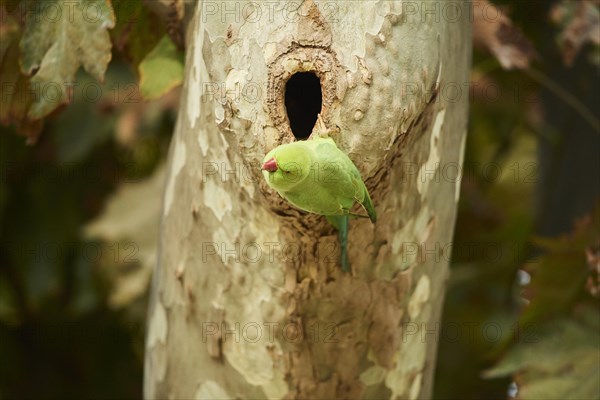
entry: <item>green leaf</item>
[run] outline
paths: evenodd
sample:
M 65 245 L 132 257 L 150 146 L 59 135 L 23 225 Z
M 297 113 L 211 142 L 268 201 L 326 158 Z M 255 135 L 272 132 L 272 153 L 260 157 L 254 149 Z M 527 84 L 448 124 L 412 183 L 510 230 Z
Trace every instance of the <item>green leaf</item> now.
M 158 44 L 144 59 L 140 64 L 139 68 L 140 76 L 140 92 L 145 99 L 153 99 L 161 96 L 182 83 L 183 79 L 184 65 L 183 53 L 177 50 L 176 46 L 166 34 Z
M 61 104 L 69 102 L 69 86 L 74 83 L 77 70 L 82 66 L 95 79 L 102 81 L 107 66 L 111 58 L 111 43 L 107 29 L 114 27 L 115 21 L 113 11 L 109 2 L 102 0 L 83 0 L 75 2 L 64 0 L 54 0 L 43 2 L 36 2 L 29 11 L 21 44 L 21 62 L 23 74 L 32 75 L 31 81 L 33 89 L 38 95 L 28 114 L 32 118 L 41 118 L 49 114 Z
M 107 112 L 102 110 L 102 105 L 107 104 L 115 94 L 113 87 L 118 87 L 120 82 L 115 82 L 113 70 L 110 66 L 105 76 L 107 84 L 103 87 L 110 90 L 103 90 L 97 100 L 91 101 L 83 95 L 75 96 L 72 104 L 53 120 L 53 140 L 56 145 L 57 155 L 59 163 L 68 163 L 79 162 L 85 159 L 94 148 L 114 136 L 117 112 Z M 77 74 L 77 80 L 81 87 L 93 87 L 93 80 L 82 72 Z M 121 107 L 115 107 L 115 111 L 120 111 Z M 132 75 L 128 76 L 133 79 Z
M 591 298 L 585 289 L 585 283 L 590 274 L 590 270 L 586 258 L 586 249 L 597 241 L 600 236 L 600 225 L 598 224 L 600 212 L 600 206 L 593 215 L 589 215 L 578 223 L 572 233 L 559 238 L 545 239 L 538 238 L 533 241 L 547 252 L 535 262 L 530 264 L 528 268 L 532 273 L 532 281 L 525 293 L 531 302 L 523 312 L 521 319 L 523 323 L 535 322 L 558 316 L 570 314 L 575 305 L 590 301 Z
M 82 161 L 95 147 L 109 139 L 113 136 L 116 118 L 114 115 L 104 115 L 99 113 L 97 109 L 92 107 L 84 102 L 75 102 L 56 119 L 56 127 L 54 132 L 53 139 L 57 146 L 57 158 L 60 163 L 70 163 Z
M 143 59 L 159 42 L 166 32 L 162 22 L 158 16 L 149 9 L 148 4 L 140 1 L 122 0 L 114 0 L 113 5 L 116 17 L 116 23 L 115 27 L 111 32 L 111 36 L 115 47 L 124 57 L 132 62 L 134 69 L 137 73 L 140 63 Z
M 532 343 L 520 343 L 513 347 L 505 357 L 492 369 L 485 372 L 484 377 L 493 378 L 515 374 L 515 379 L 519 386 L 518 399 L 596 399 L 600 397 L 600 350 L 598 343 L 600 336 L 598 329 L 599 325 L 597 308 L 589 308 L 582 312 L 582 316 L 579 320 L 571 319 L 564 319 L 544 325 L 540 330 L 538 340 Z

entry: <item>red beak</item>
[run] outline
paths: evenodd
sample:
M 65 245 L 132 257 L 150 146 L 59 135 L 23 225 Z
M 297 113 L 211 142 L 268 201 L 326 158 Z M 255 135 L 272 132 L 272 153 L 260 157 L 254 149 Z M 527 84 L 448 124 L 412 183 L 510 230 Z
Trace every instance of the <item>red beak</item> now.
M 271 158 L 271 159 L 265 162 L 262 166 L 262 170 L 268 171 L 269 172 L 273 172 L 277 170 L 278 168 L 277 162 L 276 162 L 275 158 Z

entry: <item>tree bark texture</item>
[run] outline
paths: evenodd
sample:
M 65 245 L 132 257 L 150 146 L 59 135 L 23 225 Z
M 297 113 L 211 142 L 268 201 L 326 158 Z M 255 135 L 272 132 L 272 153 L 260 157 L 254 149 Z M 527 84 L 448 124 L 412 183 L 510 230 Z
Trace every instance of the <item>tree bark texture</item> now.
M 176 130 L 172 142 L 164 198 L 157 268 L 154 275 L 149 310 L 145 370 L 145 396 L 149 398 L 429 398 L 431 391 L 439 322 L 460 185 L 460 170 L 466 132 L 471 39 L 468 3 L 427 1 L 348 1 L 308 2 L 200 2 L 187 29 L 186 76 Z M 322 95 L 321 117 L 336 143 L 357 165 L 373 198 L 380 220 L 374 225 L 366 219 L 351 219 L 349 237 L 350 274 L 340 271 L 337 235 L 323 217 L 295 210 L 265 185 L 260 170 L 261 160 L 272 147 L 294 140 L 284 102 L 286 81 L 297 72 L 313 72 L 320 80 Z

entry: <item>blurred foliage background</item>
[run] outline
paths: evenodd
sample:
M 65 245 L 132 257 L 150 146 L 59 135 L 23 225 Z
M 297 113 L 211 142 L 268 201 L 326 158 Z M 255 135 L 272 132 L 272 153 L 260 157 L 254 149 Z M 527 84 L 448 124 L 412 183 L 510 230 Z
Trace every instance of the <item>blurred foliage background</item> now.
M 110 48 L 97 43 L 91 58 L 103 66 L 98 70 L 88 70 L 86 60 L 76 61 L 85 68 L 47 67 L 43 60 L 53 42 L 19 46 L 30 34 L 58 35 L 50 29 L 30 21 L 46 7 L 19 1 L 0 1 L 0 80 L 2 85 L 0 141 L 0 398 L 141 398 L 146 297 L 153 265 L 166 155 L 174 126 L 183 71 L 182 20 L 184 16 L 181 2 L 91 1 L 113 14 L 92 27 Z M 565 398 L 600 398 L 600 369 L 599 273 L 600 263 L 600 130 L 598 121 L 600 46 L 598 1 L 532 1 L 506 0 L 482 5 L 490 17 L 482 19 L 475 8 L 474 51 L 471 79 L 471 113 L 448 293 L 441 324 L 436 328 L 440 333 L 434 397 L 438 399 Z M 79 84 L 57 95 L 58 101 L 43 104 L 27 92 L 28 85 L 57 79 L 57 75 Z M 75 28 L 65 36 L 69 46 L 86 38 Z M 493 18 L 491 11 L 501 10 L 502 18 Z

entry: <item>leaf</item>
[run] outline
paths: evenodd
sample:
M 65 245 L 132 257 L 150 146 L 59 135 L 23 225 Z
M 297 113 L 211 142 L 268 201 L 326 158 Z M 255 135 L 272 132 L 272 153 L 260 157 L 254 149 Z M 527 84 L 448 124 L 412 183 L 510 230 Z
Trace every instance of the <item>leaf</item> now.
M 101 0 L 89 0 L 73 2 L 66 0 L 54 0 L 35 3 L 27 18 L 21 44 L 22 53 L 21 58 L 22 72 L 29 76 L 33 74 L 31 81 L 32 87 L 37 94 L 36 99 L 28 113 L 29 118 L 41 118 L 49 114 L 61 104 L 69 103 L 70 85 L 74 84 L 76 71 L 81 66 L 97 80 L 102 82 L 108 63 L 111 58 L 111 43 L 107 29 L 112 28 L 115 22 L 113 11 L 109 2 Z
M 116 18 L 116 23 L 115 27 L 111 32 L 111 36 L 115 47 L 125 58 L 133 63 L 134 69 L 137 72 L 140 63 L 143 59 L 159 42 L 165 33 L 165 29 L 159 17 L 154 13 L 150 11 L 148 3 L 139 1 L 123 0 L 117 0 L 113 2 Z
M 600 321 L 598 319 L 598 310 L 589 308 L 583 311 L 580 319 L 564 319 L 544 325 L 540 330 L 538 339 L 533 343 L 520 343 L 513 347 L 505 357 L 492 369 L 485 372 L 484 376 L 488 378 L 495 378 L 515 374 L 515 379 L 519 387 L 518 399 L 596 399 L 600 397 L 600 350 L 598 346 Z
M 154 99 L 166 93 L 175 87 L 180 85 L 183 80 L 184 65 L 183 60 L 183 53 L 179 51 L 169 37 L 165 35 L 155 48 L 148 54 L 140 64 L 139 68 L 140 76 L 140 92 L 145 99 Z
M 597 0 L 580 0 L 576 1 L 568 0 L 564 0 L 559 3 L 554 5 L 550 13 L 551 20 L 563 29 L 557 38 L 559 46 L 562 52 L 564 65 L 572 66 L 576 57 L 586 43 L 590 43 L 594 45 L 597 51 L 600 44 L 600 13 Z
M 179 49 L 183 48 L 184 41 L 183 34 L 183 26 L 182 22 L 184 15 L 184 4 L 183 0 L 156 0 L 145 3 L 164 23 L 167 28 L 167 32 L 172 41 L 176 44 Z
M 101 143 L 111 138 L 114 133 L 116 116 L 104 113 L 100 113 L 98 109 L 91 104 L 84 101 L 75 102 L 54 121 L 55 125 L 53 139 L 56 145 L 57 151 L 57 160 L 61 163 L 70 163 L 79 162 L 85 159 L 92 150 Z
M 30 89 L 29 79 L 21 74 L 18 61 L 19 55 L 19 41 L 21 34 L 19 25 L 15 18 L 8 14 L 3 6 L 0 6 L 0 86 L 2 94 L 0 98 L 0 123 L 5 125 L 14 124 L 20 134 L 26 136 L 29 144 L 34 143 L 41 132 L 43 125 L 43 121 L 28 119 L 27 112 L 34 99 Z
M 600 298 L 600 238 L 596 246 L 590 246 L 586 251 L 586 257 L 589 267 L 590 271 L 590 275 L 587 280 L 586 284 L 586 288 L 591 295 L 597 298 Z
M 531 302 L 525 309 L 520 320 L 520 326 L 527 327 L 529 334 L 511 347 L 503 359 L 492 369 L 485 372 L 483 377 L 494 378 L 511 375 L 519 388 L 518 399 L 545 399 L 549 398 L 574 399 L 596 399 L 600 397 L 600 349 L 598 345 L 600 338 L 600 312 L 597 301 L 585 289 L 585 282 L 590 276 L 589 259 L 589 244 L 597 242 L 600 237 L 600 205 L 594 212 L 577 222 L 572 234 L 554 239 L 535 239 L 536 243 L 546 251 L 533 270 L 532 279 L 525 292 Z
M 53 121 L 52 127 L 54 132 L 52 139 L 56 146 L 58 162 L 63 163 L 81 162 L 100 144 L 110 139 L 114 135 L 116 122 L 119 113 L 133 104 L 115 101 L 124 98 L 116 91 L 121 87 L 129 85 L 133 88 L 137 87 L 132 82 L 135 78 L 128 68 L 119 68 L 113 63 L 108 68 L 105 77 L 106 84 L 102 87 L 108 90 L 103 90 L 88 76 L 81 71 L 77 75 L 77 80 L 81 88 L 92 87 L 98 88 L 98 95 L 86 96 L 84 91 L 73 98 L 72 104 L 57 116 Z
M 19 38 L 20 30 L 18 23 L 7 11 L 3 5 L 0 8 L 0 63 L 3 59 L 4 55 L 10 44 Z
M 514 69 L 512 68 L 524 69 L 528 68 L 530 63 L 533 59 L 537 58 L 537 54 L 532 44 L 518 28 L 514 26 L 512 22 L 507 15 L 486 0 L 480 0 L 473 3 L 473 11 L 474 15 L 473 26 L 473 35 L 474 45 L 480 48 L 484 48 L 493 53 L 504 69 Z
M 592 300 L 590 293 L 585 290 L 585 283 L 590 276 L 591 271 L 587 261 L 586 250 L 600 239 L 600 204 L 594 213 L 585 217 L 577 223 L 573 234 L 555 239 L 536 239 L 535 242 L 547 252 L 535 263 L 530 264 L 528 268 L 532 274 L 532 281 L 525 293 L 531 302 L 523 312 L 522 319 L 523 323 L 535 322 L 555 316 L 569 314 L 576 304 Z
M 124 184 L 116 194 L 110 200 L 103 214 L 86 226 L 85 231 L 86 236 L 98 238 L 111 242 L 113 247 L 113 254 L 119 250 L 124 258 L 121 262 L 138 261 L 138 265 L 131 268 L 124 268 L 120 265 L 114 266 L 112 276 L 113 283 L 109 301 L 114 308 L 124 306 L 142 296 L 146 291 L 155 262 L 161 209 L 161 195 L 163 190 L 165 174 L 165 165 L 158 166 L 153 176 L 141 182 Z

